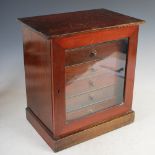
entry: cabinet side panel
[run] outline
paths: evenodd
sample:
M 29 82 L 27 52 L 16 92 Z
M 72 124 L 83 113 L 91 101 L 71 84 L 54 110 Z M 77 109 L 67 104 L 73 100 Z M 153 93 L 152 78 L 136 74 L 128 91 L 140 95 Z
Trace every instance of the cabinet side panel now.
M 24 51 L 24 57 L 25 73 L 26 85 L 27 101 L 27 105 L 33 112 L 44 124 L 46 126 L 52 131 L 52 110 L 51 89 L 51 70 L 50 49 L 50 41 L 46 39 L 34 32 L 25 27 L 23 27 L 23 37 L 24 45 L 23 43 Z

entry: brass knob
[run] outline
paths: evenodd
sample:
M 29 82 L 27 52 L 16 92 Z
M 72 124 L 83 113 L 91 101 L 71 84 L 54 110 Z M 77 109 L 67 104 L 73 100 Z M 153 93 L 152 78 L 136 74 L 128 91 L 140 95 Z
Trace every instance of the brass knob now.
M 94 82 L 90 80 L 88 82 L 90 86 L 94 87 Z
M 89 99 L 92 100 L 94 100 L 93 96 L 89 95 Z
M 97 70 L 94 68 L 90 68 L 91 71 L 94 72 Z
M 97 51 L 95 50 L 91 51 L 92 52 L 88 55 L 91 57 L 95 57 L 97 55 Z

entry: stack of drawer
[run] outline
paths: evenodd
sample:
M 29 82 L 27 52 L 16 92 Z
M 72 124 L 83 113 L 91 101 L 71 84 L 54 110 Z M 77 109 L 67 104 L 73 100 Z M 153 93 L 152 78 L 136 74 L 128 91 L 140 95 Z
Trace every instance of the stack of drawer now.
M 71 120 L 78 119 L 83 117 L 101 110 L 104 110 L 111 107 L 122 103 L 123 101 L 124 78 L 125 74 L 126 56 L 126 47 L 125 49 L 126 40 L 121 40 L 117 41 L 102 43 L 83 47 L 75 49 L 66 50 L 66 58 L 65 75 L 66 87 L 65 91 L 66 103 L 66 114 L 67 120 Z

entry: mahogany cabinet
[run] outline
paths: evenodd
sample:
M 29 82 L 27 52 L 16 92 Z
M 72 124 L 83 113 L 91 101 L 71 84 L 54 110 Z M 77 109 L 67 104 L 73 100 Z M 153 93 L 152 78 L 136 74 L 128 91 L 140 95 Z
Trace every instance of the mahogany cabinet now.
M 22 18 L 19 19 L 22 23 L 24 58 L 26 86 L 27 100 L 27 105 L 26 112 L 27 118 L 32 125 L 54 151 L 58 151 L 102 134 L 133 122 L 134 118 L 134 113 L 132 110 L 132 103 L 136 57 L 139 24 L 145 21 L 103 9 L 90 10 L 74 12 Z

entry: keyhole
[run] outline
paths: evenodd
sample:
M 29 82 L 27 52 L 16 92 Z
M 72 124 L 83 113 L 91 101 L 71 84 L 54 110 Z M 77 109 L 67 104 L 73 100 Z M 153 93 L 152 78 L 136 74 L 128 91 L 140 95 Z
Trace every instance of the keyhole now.
M 97 53 L 97 52 L 98 51 L 94 50 L 88 55 L 91 57 L 95 57 Z
M 60 93 L 60 89 L 58 89 L 57 93 L 58 91 L 58 95 Z

